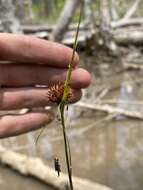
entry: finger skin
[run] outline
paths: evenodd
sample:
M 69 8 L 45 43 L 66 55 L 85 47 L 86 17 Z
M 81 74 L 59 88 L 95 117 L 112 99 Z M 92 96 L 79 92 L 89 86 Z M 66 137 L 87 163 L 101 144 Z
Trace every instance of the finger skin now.
M 50 112 L 36 112 L 34 113 L 29 113 L 22 115 L 18 115 L 12 116 L 14 115 L 5 116 L 1 117 L 0 120 L 0 138 L 4 138 L 18 135 L 34 130 L 35 130 L 50 123 L 53 119 L 54 118 L 52 113 Z
M 51 102 L 48 97 L 49 89 L 47 88 L 7 88 L 5 89 L 1 89 L 0 92 L 0 110 L 10 110 L 26 108 L 32 108 L 39 107 L 52 106 L 56 104 L 52 102 Z M 72 95 L 69 101 L 69 103 L 74 103 L 80 99 L 81 97 L 81 90 L 79 90 L 71 89 Z
M 19 109 L 25 107 L 31 108 L 36 107 L 49 105 L 49 101 L 47 100 L 46 93 L 47 89 L 30 88 L 36 85 L 44 85 L 48 86 L 52 84 L 59 83 L 63 84 L 66 78 L 67 70 L 68 66 L 70 62 L 73 50 L 63 45 L 45 40 L 37 39 L 39 38 L 30 37 L 22 35 L 6 34 L 2 33 L 4 34 L 0 34 L 0 87 L 13 87 L 13 89 L 4 88 L 0 90 L 0 109 L 6 110 L 13 109 Z M 47 124 L 52 121 L 53 117 L 52 113 L 40 112 L 33 113 L 29 113 L 22 115 L 1 116 L 0 121 L 0 138 L 8 137 L 17 135 L 31 131 L 36 129 Z M 91 80 L 90 74 L 86 70 L 82 69 L 77 69 L 76 67 L 79 63 L 79 58 L 76 52 L 73 64 L 73 68 L 75 68 L 72 73 L 71 81 L 70 85 L 73 89 L 73 96 L 71 101 L 72 103 L 80 99 L 81 95 L 81 88 L 85 88 L 90 84 Z M 27 86 L 32 86 L 28 89 Z
M 72 49 L 58 43 L 52 42 L 45 40 L 33 37 L 28 37 L 30 36 L 11 34 L 1 33 L 0 36 L 0 60 L 14 61 L 17 62 L 31 63 L 44 64 L 55 67 L 68 67 L 72 54 Z M 79 57 L 77 53 L 76 52 L 74 61 L 72 66 L 76 66 L 79 62 Z
M 0 65 L 0 85 L 5 87 L 6 86 L 10 87 L 27 86 L 42 85 L 46 85 L 58 83 L 64 83 L 65 79 L 66 79 L 67 69 L 60 69 L 51 67 L 41 66 L 30 65 L 26 67 L 25 65 L 20 65 L 14 64 L 16 65 Z M 70 82 L 71 87 L 76 88 L 83 88 L 87 87 L 90 83 L 91 81 L 91 77 L 89 73 L 85 70 L 81 68 L 77 68 L 73 70 L 71 78 L 71 84 Z

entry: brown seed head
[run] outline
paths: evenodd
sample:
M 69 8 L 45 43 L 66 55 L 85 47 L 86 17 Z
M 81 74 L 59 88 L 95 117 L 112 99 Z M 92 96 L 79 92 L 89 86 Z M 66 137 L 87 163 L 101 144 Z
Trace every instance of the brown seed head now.
M 47 98 L 48 98 L 50 102 L 58 104 L 61 102 L 63 96 L 64 90 L 64 85 L 62 84 L 54 84 L 48 87 Z M 70 89 L 68 96 L 68 100 L 72 97 L 72 93 Z

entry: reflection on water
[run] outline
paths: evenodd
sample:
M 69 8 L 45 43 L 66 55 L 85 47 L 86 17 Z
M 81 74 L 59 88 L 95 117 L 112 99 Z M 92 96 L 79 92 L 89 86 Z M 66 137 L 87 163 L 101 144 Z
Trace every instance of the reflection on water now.
M 94 111 L 81 110 L 75 107 L 71 108 L 72 121 L 68 130 L 68 133 L 71 146 L 73 167 L 74 175 L 90 179 L 109 186 L 117 190 L 141 190 L 143 185 L 142 175 L 143 177 L 143 132 L 142 121 L 117 116 L 111 119 L 106 119 L 109 117 L 104 114 L 100 114 Z M 104 101 L 116 99 L 117 103 L 113 102 L 111 105 L 126 109 L 129 111 L 142 111 L 142 104 L 132 104 L 133 101 L 142 101 L 143 97 L 143 93 L 142 82 L 143 80 L 141 72 L 130 71 L 116 74 L 110 72 L 110 75 L 107 74 L 103 77 L 98 73 L 93 86 L 89 88 L 89 92 L 86 94 L 88 103 L 94 104 L 95 95 L 97 98 L 101 91 L 107 87 L 109 89 L 107 94 L 102 98 Z M 44 159 L 46 163 L 53 167 L 53 160 L 55 156 L 59 156 L 62 166 L 62 170 L 65 171 L 64 163 L 65 163 L 63 144 L 61 129 L 57 121 L 56 121 L 49 125 L 40 139 L 36 147 L 34 143 L 35 137 L 35 133 L 31 133 L 15 138 L 11 138 L 8 140 L 3 140 L 4 145 L 23 153 L 34 156 L 40 156 Z M 44 187 L 39 187 L 32 182 L 30 182 L 30 190 L 32 189 L 36 190 L 36 188 L 40 190 L 44 189 Z M 17 179 L 19 184 L 23 183 L 25 187 L 28 179 L 25 179 L 22 183 L 20 178 Z M 10 173 L 10 174 L 6 173 L 10 182 L 15 174 Z M 3 170 L 1 173 L 0 179 L 5 180 L 2 175 L 6 172 Z M 3 185 L 3 190 L 7 190 L 12 188 Z M 28 187 L 23 189 L 29 190 Z M 90 94 L 92 94 L 92 98 L 90 98 Z

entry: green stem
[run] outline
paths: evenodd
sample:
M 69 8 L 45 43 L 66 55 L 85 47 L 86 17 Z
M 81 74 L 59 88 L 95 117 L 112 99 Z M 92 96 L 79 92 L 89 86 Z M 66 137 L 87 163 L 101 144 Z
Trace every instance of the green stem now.
M 67 166 L 68 174 L 69 179 L 70 189 L 73 190 L 73 188 L 72 175 L 71 168 L 70 157 L 69 153 L 68 148 L 70 148 L 68 144 L 67 136 L 66 133 L 65 120 L 63 112 L 64 112 L 64 106 L 66 105 L 62 104 L 60 106 L 61 120 L 63 132 L 64 141 L 65 153 Z
M 62 99 L 63 102 L 66 102 L 67 100 L 68 95 L 69 91 L 69 87 L 70 89 L 69 85 L 71 77 L 73 66 L 73 64 L 75 56 L 77 45 L 79 43 L 77 43 L 79 32 L 81 20 L 82 14 L 83 2 L 80 10 L 80 12 L 79 19 L 77 28 L 76 32 L 74 45 L 72 55 L 71 60 L 68 66 L 68 70 L 66 79 L 64 85 L 64 93 Z
M 62 126 L 63 134 L 64 141 L 65 153 L 67 168 L 69 180 L 70 190 L 73 190 L 72 173 L 71 158 L 70 144 L 69 146 L 68 138 L 66 134 L 66 130 L 64 114 L 65 106 L 68 101 L 69 90 L 70 88 L 69 84 L 70 84 L 71 77 L 73 66 L 73 64 L 75 56 L 77 46 L 77 42 L 79 31 L 80 25 L 82 14 L 83 2 L 81 5 L 79 19 L 76 33 L 75 40 L 74 44 L 73 51 L 70 63 L 69 62 L 68 69 L 66 79 L 64 85 L 64 90 L 62 99 L 59 105 L 60 114 L 61 118 L 61 122 Z

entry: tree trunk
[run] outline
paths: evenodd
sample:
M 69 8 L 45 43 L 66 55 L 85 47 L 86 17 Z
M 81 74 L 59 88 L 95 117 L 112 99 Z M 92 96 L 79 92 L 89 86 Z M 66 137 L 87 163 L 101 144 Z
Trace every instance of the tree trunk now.
M 15 33 L 22 33 L 22 32 L 19 21 L 15 16 L 15 8 L 13 4 L 12 5 L 12 0 L 0 0 L 0 18 L 1 22 L 4 32 Z
M 22 0 L 14 0 L 14 3 L 16 7 L 15 14 L 20 20 L 22 23 L 25 19 L 25 15 L 26 17 L 25 12 L 25 8 L 24 1 Z
M 107 0 L 100 0 L 100 28 L 101 32 L 104 37 L 108 37 L 107 36 L 110 31 L 110 23 L 111 19 L 110 16 L 109 1 Z
M 52 1 L 50 0 L 44 0 L 44 5 L 43 3 L 44 7 L 44 16 L 49 16 L 49 14 L 51 14 L 53 10 L 54 4 L 53 0 Z
M 84 0 L 84 18 L 85 16 L 84 21 L 84 25 L 87 26 L 94 24 L 93 23 L 93 15 L 91 7 L 92 0 Z
M 112 20 L 116 21 L 117 20 L 119 19 L 119 16 L 117 12 L 117 1 L 115 0 L 111 0 L 111 6 L 110 4 L 111 10 L 111 14 Z
M 56 26 L 52 34 L 51 39 L 55 41 L 60 41 L 62 40 L 65 33 L 69 25 L 76 10 L 78 6 L 81 1 L 82 0 L 66 0 L 66 2 L 60 16 Z
M 32 7 L 32 0 L 27 0 L 28 12 L 28 17 L 30 21 L 31 24 L 34 17 Z
M 118 54 L 117 49 L 117 47 L 115 43 L 112 35 L 111 20 L 110 9 L 109 0 L 100 0 L 100 7 L 99 11 L 100 15 L 100 33 L 102 41 L 103 41 L 101 45 L 102 45 L 108 49 L 111 54 L 116 55 Z

